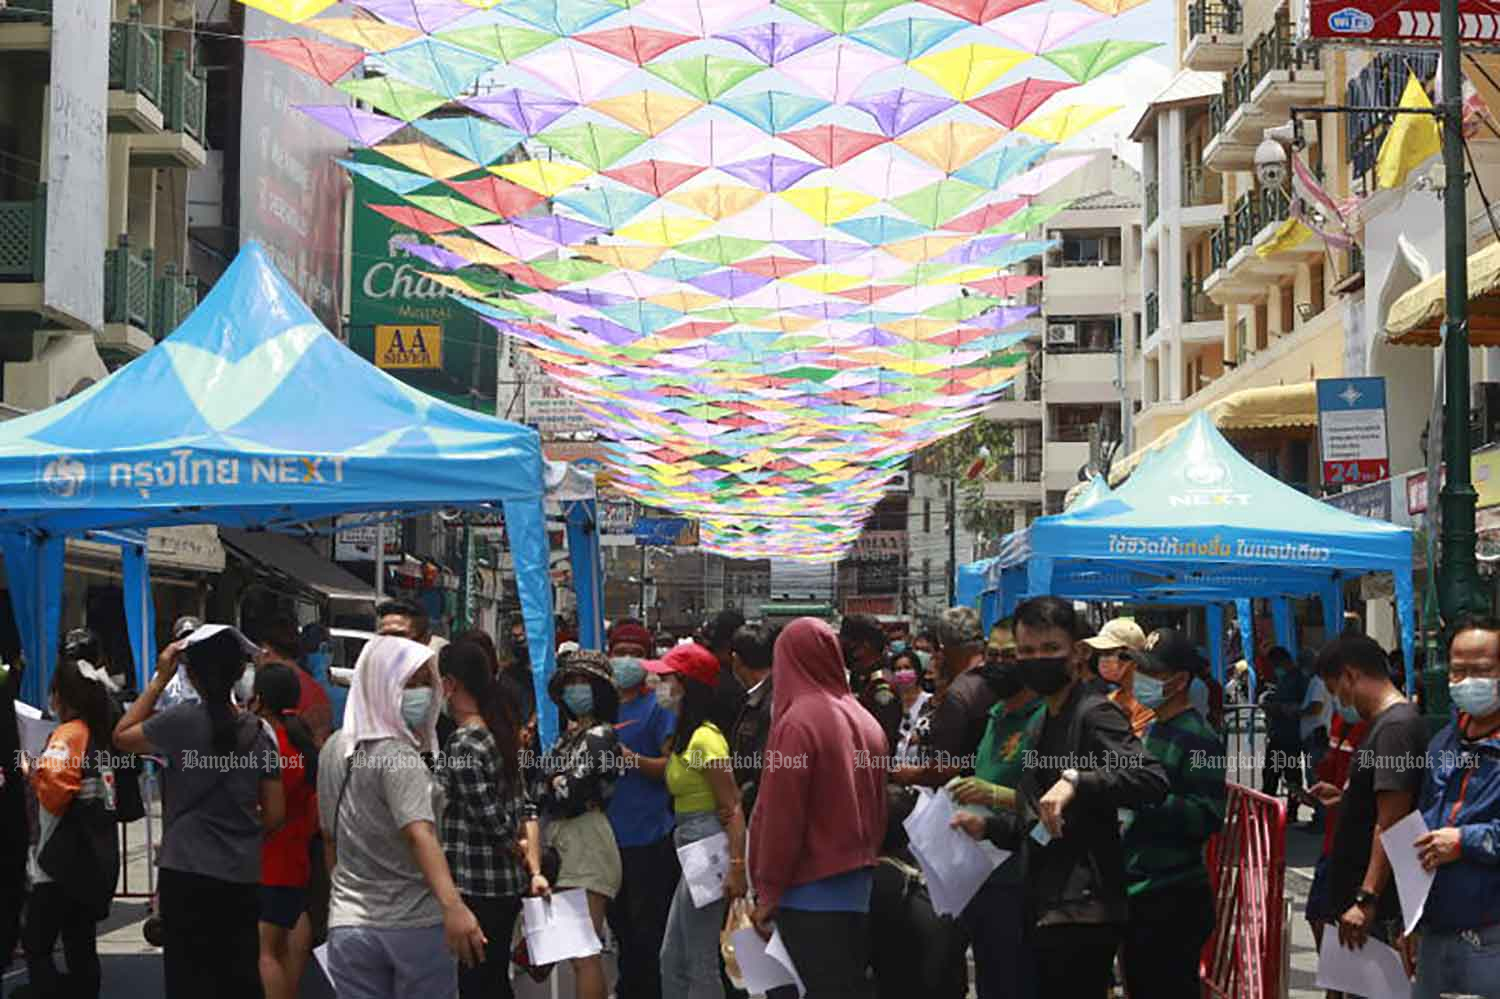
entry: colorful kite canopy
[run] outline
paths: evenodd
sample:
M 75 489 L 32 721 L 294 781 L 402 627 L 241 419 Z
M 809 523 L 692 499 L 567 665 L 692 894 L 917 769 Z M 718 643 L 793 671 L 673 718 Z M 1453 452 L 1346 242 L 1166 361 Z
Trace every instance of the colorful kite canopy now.
M 1064 102 L 1067 92 L 1153 47 L 1089 29 L 1137 5 L 1133 0 L 1038 3 L 1031 0 L 454 0 L 241 0 L 309 30 L 301 37 L 247 43 L 355 96 L 374 110 L 319 105 L 299 109 L 359 146 L 342 165 L 385 193 L 368 207 L 411 229 L 405 251 L 502 334 L 516 339 L 593 422 L 611 456 L 613 485 L 642 503 L 700 519 L 703 548 L 731 556 L 831 560 L 855 541 L 869 512 L 912 451 L 964 428 L 1026 365 L 1018 324 L 1036 310 L 1021 299 L 1038 280 L 1023 265 L 1049 247 L 1025 235 L 1068 204 L 1047 193 L 1090 158 L 1047 154 L 1117 108 Z

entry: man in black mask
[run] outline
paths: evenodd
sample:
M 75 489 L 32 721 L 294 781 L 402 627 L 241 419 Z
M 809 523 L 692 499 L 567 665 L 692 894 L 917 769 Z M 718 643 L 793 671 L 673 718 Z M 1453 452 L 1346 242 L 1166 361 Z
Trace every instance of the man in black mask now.
M 989 720 L 989 713 L 999 696 L 985 674 L 984 637 L 978 612 L 969 607 L 955 607 L 944 611 L 939 620 L 937 632 L 942 652 L 935 658 L 937 707 L 933 713 L 928 734 L 926 758 L 920 766 L 897 768 L 891 775 L 891 781 L 898 784 L 940 787 L 954 777 L 974 773 L 974 758 Z
M 1089 654 L 1081 621 L 1071 604 L 1052 596 L 1022 602 L 1015 615 L 1019 678 L 1045 705 L 1024 734 L 1030 748 L 1024 755 L 1014 808 L 1001 808 L 989 817 L 960 811 L 957 823 L 976 838 L 987 837 L 1003 848 L 1023 850 L 1025 922 L 1030 951 L 1036 956 L 1037 994 L 1043 997 L 1105 995 L 1128 913 L 1118 811 L 1158 804 L 1168 792 L 1168 778 L 1160 763 L 1146 752 L 1119 708 L 1081 683 Z
M 877 721 L 886 735 L 889 751 L 893 752 L 898 743 L 903 710 L 900 698 L 885 675 L 886 653 L 886 635 L 878 620 L 871 615 L 857 614 L 845 617 L 841 624 L 839 636 L 846 666 L 851 674 L 851 688 L 861 704 Z

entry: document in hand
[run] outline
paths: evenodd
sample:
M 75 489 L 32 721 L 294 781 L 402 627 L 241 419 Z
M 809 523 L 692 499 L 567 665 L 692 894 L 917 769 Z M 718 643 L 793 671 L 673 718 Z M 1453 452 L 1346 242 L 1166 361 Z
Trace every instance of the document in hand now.
M 56 722 L 43 719 L 41 711 L 24 702 L 16 700 L 15 705 L 20 741 L 20 748 L 30 756 L 37 757 L 42 754 L 53 730 L 58 726 Z
M 1379 834 L 1381 842 L 1391 866 L 1403 916 L 1404 932 L 1409 935 L 1414 931 L 1423 913 L 1426 899 L 1434 879 L 1434 872 L 1424 870 L 1414 844 L 1417 839 L 1429 831 L 1420 812 L 1415 810 Z
M 977 842 L 960 829 L 952 828 L 950 823 L 955 812 L 953 801 L 946 791 L 924 791 L 912 813 L 904 822 L 911 849 L 923 871 L 934 910 L 939 915 L 959 915 L 988 877 L 1010 854 L 987 842 Z
M 1334 927 L 1330 927 L 1323 933 L 1316 984 L 1319 988 L 1347 993 L 1372 999 L 1410 999 L 1412 989 L 1401 958 L 1394 949 L 1371 937 L 1359 951 L 1343 947 Z
M 533 965 L 541 966 L 572 958 L 585 957 L 600 953 L 602 948 L 589 913 L 586 890 L 580 888 L 553 892 L 550 898 L 523 898 L 523 922 L 528 954 Z
M 725 881 L 730 861 L 728 837 L 724 832 L 720 832 L 677 849 L 683 879 L 687 882 L 695 907 L 702 908 L 723 898 Z
M 763 940 L 752 926 L 735 931 L 732 935 L 735 957 L 744 981 L 744 990 L 751 995 L 767 994 L 773 988 L 796 985 L 802 993 L 801 983 L 790 963 L 790 959 L 778 934 L 773 934 L 772 942 L 778 945 L 778 952 L 775 956 L 770 952 L 771 944 Z

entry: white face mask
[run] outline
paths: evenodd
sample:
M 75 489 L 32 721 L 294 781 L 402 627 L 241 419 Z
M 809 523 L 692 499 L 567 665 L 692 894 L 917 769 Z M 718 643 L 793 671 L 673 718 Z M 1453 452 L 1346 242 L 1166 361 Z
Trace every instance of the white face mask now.
M 244 705 L 248 703 L 253 694 L 254 678 L 254 668 L 247 666 L 235 684 L 233 690 L 233 696 L 237 703 Z
M 655 689 L 655 695 L 660 706 L 669 710 L 675 710 L 679 704 L 681 699 L 673 684 L 662 681 Z

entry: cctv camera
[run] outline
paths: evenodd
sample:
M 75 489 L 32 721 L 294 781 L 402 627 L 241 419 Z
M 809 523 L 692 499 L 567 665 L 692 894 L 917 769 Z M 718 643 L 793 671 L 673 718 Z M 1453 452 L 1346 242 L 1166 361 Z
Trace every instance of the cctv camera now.
M 1284 145 L 1271 138 L 1266 138 L 1257 146 L 1254 156 L 1254 166 L 1256 174 L 1263 185 L 1274 187 L 1280 186 L 1285 182 L 1287 171 L 1287 155 Z

